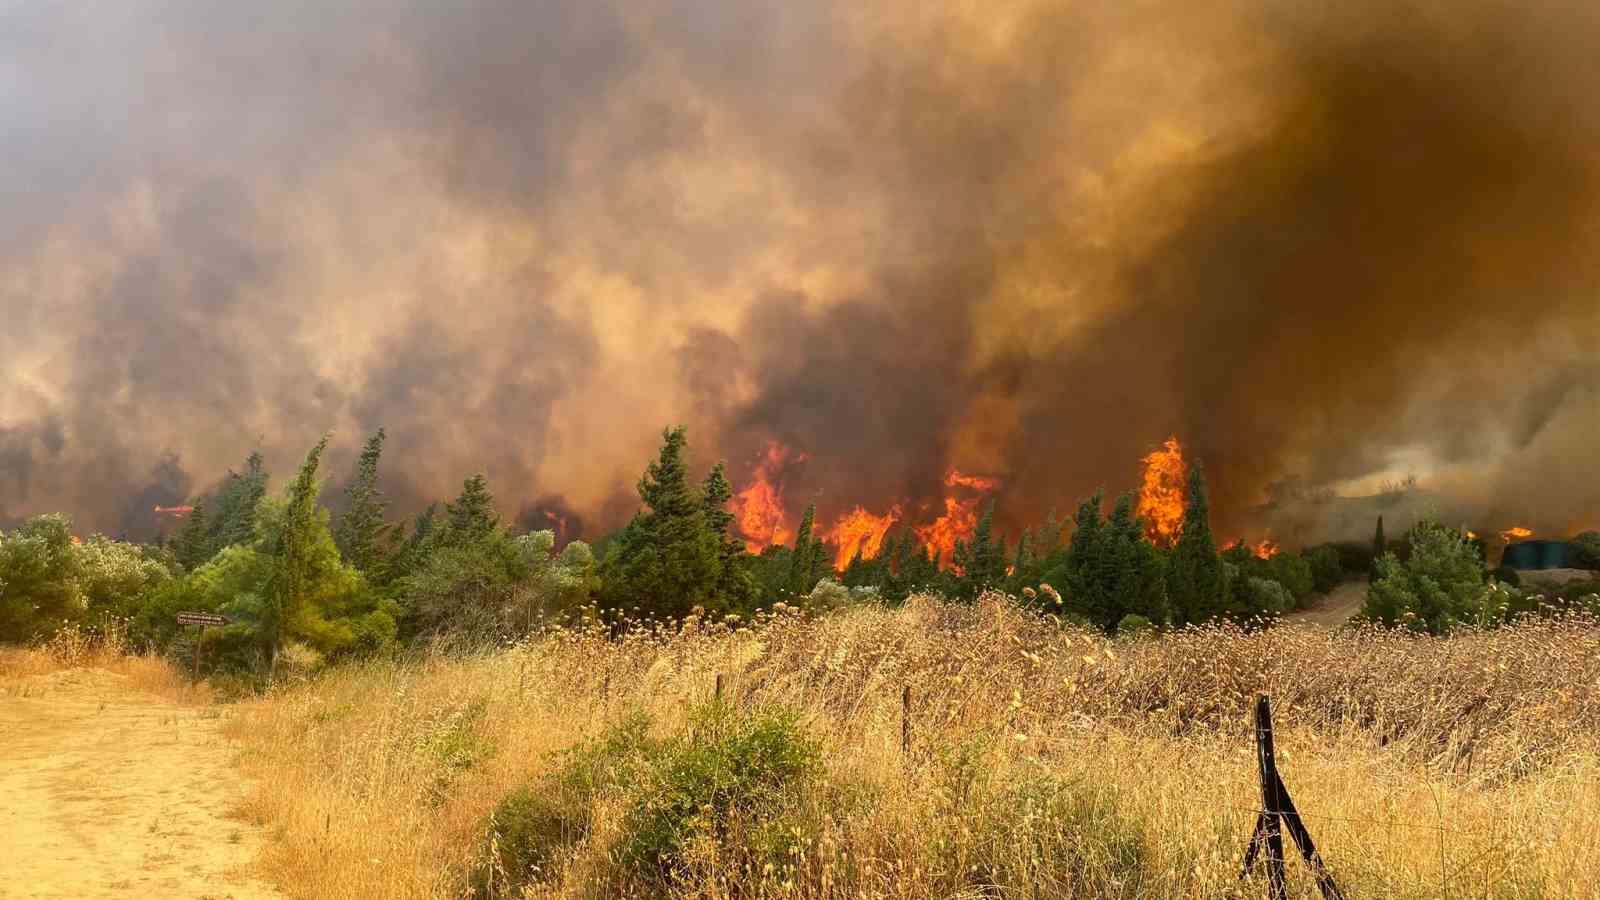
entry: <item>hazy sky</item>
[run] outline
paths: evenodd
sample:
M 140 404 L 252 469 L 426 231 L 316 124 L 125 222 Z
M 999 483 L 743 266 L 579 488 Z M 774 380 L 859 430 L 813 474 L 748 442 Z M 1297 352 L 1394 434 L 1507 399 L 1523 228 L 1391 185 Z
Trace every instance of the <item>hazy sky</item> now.
M 1312 2 L 1264 0 L 1002 3 L 550 0 L 546 2 L 0 3 L 0 521 L 61 508 L 85 531 L 148 527 L 150 507 L 199 492 L 260 445 L 280 482 L 321 431 L 335 432 L 335 478 L 371 429 L 388 428 L 387 487 L 403 511 L 454 491 L 467 473 L 485 471 L 506 515 L 561 505 L 598 531 L 632 512 L 631 487 L 665 424 L 688 423 L 698 461 L 727 457 L 736 482 L 773 438 L 807 453 L 786 482 L 793 503 L 918 509 L 936 500 L 948 466 L 1002 476 L 1001 515 L 1014 525 L 1095 490 L 1132 487 L 1140 455 L 1174 433 L 1207 462 L 1222 519 L 1233 526 L 1281 479 L 1346 484 L 1414 470 L 1493 525 L 1515 518 L 1550 530 L 1600 520 L 1600 106 L 1600 11 L 1587 2 Z

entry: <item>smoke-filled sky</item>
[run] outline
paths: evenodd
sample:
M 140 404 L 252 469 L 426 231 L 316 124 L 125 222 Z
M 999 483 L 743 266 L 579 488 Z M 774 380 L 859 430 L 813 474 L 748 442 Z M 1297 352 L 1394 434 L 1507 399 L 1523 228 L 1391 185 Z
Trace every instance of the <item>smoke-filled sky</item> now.
M 1174 433 L 1206 464 L 1224 526 L 1240 530 L 1275 482 L 1359 489 L 1410 472 L 1486 523 L 1563 529 L 1600 520 L 1600 6 L 1587 2 L 1213 0 L 975 3 L 914 0 L 542 0 L 44 3 L 0 0 L 0 520 L 65 509 L 84 531 L 148 528 L 151 505 L 193 497 L 259 445 L 280 483 L 322 431 L 334 431 L 336 480 L 371 429 L 387 427 L 386 488 L 403 512 L 455 492 L 465 474 L 484 470 L 507 518 L 552 509 L 579 515 L 591 536 L 632 513 L 632 485 L 668 423 L 686 423 L 698 462 L 726 457 L 737 483 L 770 439 L 806 453 L 784 481 L 790 502 L 833 510 L 935 502 L 948 467 L 1001 476 L 1000 513 L 1012 525 L 1136 481 L 1138 457 Z

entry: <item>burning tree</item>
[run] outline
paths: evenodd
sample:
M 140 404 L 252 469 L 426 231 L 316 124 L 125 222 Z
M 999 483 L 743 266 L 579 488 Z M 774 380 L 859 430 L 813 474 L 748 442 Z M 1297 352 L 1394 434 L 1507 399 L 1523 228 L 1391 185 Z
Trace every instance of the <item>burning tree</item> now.
M 1175 436 L 1165 440 L 1162 448 L 1143 457 L 1144 471 L 1137 507 L 1137 515 L 1143 520 L 1145 535 L 1152 544 L 1164 548 L 1170 548 L 1176 543 L 1184 521 L 1187 468 L 1179 442 Z

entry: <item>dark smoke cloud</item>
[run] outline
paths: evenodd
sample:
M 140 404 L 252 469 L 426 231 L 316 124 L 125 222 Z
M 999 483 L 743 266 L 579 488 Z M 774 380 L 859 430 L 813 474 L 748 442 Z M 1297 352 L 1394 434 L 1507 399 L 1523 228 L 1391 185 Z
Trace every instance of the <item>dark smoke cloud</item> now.
M 1002 512 L 1012 527 L 1099 488 L 1132 486 L 1139 455 L 1176 433 L 1208 464 L 1222 528 L 1258 530 L 1272 483 L 1358 491 L 1415 470 L 1450 514 L 1559 530 L 1600 518 L 1600 484 L 1592 476 L 1600 408 L 1600 215 L 1599 13 L 1579 2 L 1349 3 L 1259 2 L 961 5 L 693 0 L 658 3 L 354 0 L 248 6 L 192 2 L 85 7 L 0 3 L 0 305 L 0 517 L 64 508 L 87 530 L 136 528 L 142 508 L 203 488 L 258 445 L 281 478 L 322 431 L 335 432 L 334 485 L 376 426 L 388 428 L 386 490 L 401 513 L 454 494 L 466 474 L 484 470 L 504 509 L 579 519 L 590 537 L 627 519 L 630 490 L 664 423 L 688 422 L 697 460 L 729 459 L 738 478 L 769 439 L 809 454 L 788 476 L 789 497 L 824 509 L 934 505 L 949 466 L 1002 476 Z

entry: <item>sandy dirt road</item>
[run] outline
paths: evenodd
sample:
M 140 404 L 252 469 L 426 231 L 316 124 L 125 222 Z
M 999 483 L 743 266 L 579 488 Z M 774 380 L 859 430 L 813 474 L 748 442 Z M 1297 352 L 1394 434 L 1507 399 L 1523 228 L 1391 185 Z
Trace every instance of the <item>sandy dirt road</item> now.
M 275 898 L 281 896 L 251 874 L 261 834 L 233 815 L 244 787 L 234 775 L 233 752 L 220 733 L 218 708 L 185 706 L 128 688 L 118 674 L 93 669 L 55 672 L 0 689 L 0 898 Z

